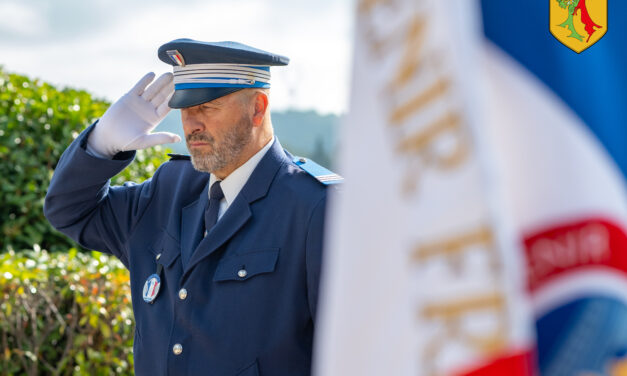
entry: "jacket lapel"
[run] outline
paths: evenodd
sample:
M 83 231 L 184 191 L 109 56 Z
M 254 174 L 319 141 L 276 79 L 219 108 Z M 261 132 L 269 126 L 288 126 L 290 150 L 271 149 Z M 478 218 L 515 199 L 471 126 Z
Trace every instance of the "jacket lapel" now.
M 249 220 L 252 215 L 250 204 L 266 196 L 272 182 L 280 166 L 290 160 L 286 155 L 277 139 L 259 163 L 234 201 L 206 237 L 202 239 L 191 255 L 188 263 L 183 263 L 184 272 L 183 279 L 196 264 L 214 252 L 236 234 L 239 229 Z M 195 220 L 203 223 L 204 210 L 209 200 L 205 198 L 204 204 L 200 209 L 195 208 L 192 213 L 183 213 L 184 215 L 191 214 L 190 221 L 194 220 L 194 216 L 200 216 Z M 207 187 L 203 195 L 207 197 Z M 200 215 L 195 211 L 200 210 Z M 188 222 L 184 220 L 182 223 Z
M 202 239 L 194 251 L 187 266 L 184 265 L 184 274 L 187 274 L 196 264 L 219 248 L 223 244 L 233 236 L 248 220 L 251 216 L 251 212 L 248 203 L 237 198 L 225 213 L 206 236 Z
M 181 234 L 181 258 L 184 271 L 191 257 L 191 256 L 201 240 L 204 232 L 204 211 L 208 203 L 208 181 L 200 196 L 197 200 L 182 209 L 181 224 L 180 234 Z

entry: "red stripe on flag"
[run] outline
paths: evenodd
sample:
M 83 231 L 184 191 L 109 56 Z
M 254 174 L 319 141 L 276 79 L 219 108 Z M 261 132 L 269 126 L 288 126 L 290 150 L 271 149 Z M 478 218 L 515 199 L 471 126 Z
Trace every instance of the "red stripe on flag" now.
M 529 291 L 533 291 L 552 279 L 565 274 L 591 266 L 596 267 L 601 266 L 627 272 L 627 237 L 620 227 L 604 219 L 589 219 L 569 224 L 557 226 L 537 232 L 524 238 L 528 275 L 527 282 Z
M 453 374 L 457 376 L 534 376 L 539 374 L 536 367 L 536 361 L 535 352 L 530 350 L 526 350 L 521 352 L 511 353 L 489 360 L 480 365 L 474 367 L 469 370 Z

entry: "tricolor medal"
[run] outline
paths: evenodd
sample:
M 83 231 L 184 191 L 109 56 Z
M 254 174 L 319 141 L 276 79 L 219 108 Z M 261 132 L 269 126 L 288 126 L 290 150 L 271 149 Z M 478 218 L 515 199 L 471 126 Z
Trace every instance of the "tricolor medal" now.
M 144 285 L 143 292 L 143 298 L 145 302 L 149 303 L 153 303 L 158 294 L 161 284 L 160 278 L 158 274 L 153 274 L 149 276 Z

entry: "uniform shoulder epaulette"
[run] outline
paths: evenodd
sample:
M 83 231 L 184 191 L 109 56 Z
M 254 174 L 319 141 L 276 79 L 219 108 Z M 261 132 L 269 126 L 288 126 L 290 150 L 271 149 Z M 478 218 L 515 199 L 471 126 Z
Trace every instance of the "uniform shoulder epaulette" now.
M 311 160 L 306 158 L 300 157 L 294 157 L 293 162 L 298 166 L 304 171 L 315 178 L 320 182 L 325 185 L 331 185 L 341 183 L 344 179 L 343 177 L 333 172 Z
M 191 160 L 191 156 L 187 155 L 171 153 L 166 154 L 170 157 L 170 160 Z

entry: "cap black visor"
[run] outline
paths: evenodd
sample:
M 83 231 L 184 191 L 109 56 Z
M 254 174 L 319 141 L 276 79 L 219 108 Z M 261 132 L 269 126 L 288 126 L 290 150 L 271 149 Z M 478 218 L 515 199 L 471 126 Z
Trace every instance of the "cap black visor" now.
M 170 108 L 177 109 L 185 108 L 194 106 L 214 100 L 221 97 L 243 89 L 244 88 L 194 88 L 190 89 L 175 90 L 175 91 L 168 104 Z

